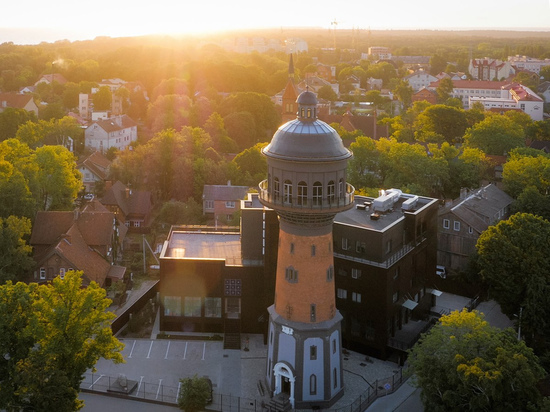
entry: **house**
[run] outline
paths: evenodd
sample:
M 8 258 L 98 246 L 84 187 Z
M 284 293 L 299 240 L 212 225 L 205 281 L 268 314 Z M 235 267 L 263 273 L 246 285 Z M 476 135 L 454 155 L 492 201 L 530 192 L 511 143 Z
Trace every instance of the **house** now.
M 85 131 L 85 145 L 86 147 L 103 153 L 113 147 L 119 150 L 123 150 L 130 146 L 131 143 L 137 140 L 137 123 L 126 115 L 124 115 L 93 122 Z
M 367 81 L 368 90 L 381 90 L 383 86 L 383 80 L 370 77 Z
M 368 56 L 373 56 L 375 59 L 380 60 L 387 60 L 392 59 L 392 55 L 390 49 L 386 47 L 378 46 L 368 47 Z
M 342 339 L 345 347 L 386 357 L 394 351 L 401 353 L 412 345 L 428 322 L 409 320 L 425 318 L 434 301 L 437 236 L 437 199 L 401 194 L 388 210 L 377 213 L 379 220 L 372 219 L 374 198 L 355 196 L 355 208 L 336 215 L 333 230 L 333 249 L 337 308 L 344 318 L 342 325 Z M 240 232 L 216 232 L 214 228 L 198 228 L 173 227 L 163 247 L 160 257 L 161 330 L 209 333 L 218 333 L 236 330 L 240 333 L 266 333 L 267 307 L 273 303 L 279 227 L 276 211 L 261 206 L 257 193 L 249 193 L 247 199 L 241 201 L 241 219 Z
M 62 85 L 66 84 L 67 82 L 66 78 L 62 75 L 58 73 L 54 73 L 52 74 L 45 74 L 40 77 L 35 83 L 34 86 L 36 86 L 41 83 L 52 84 L 56 82 Z
M 550 103 L 550 81 L 545 81 L 540 83 L 537 89 L 538 94 L 541 95 L 546 103 Z
M 106 188 L 104 196 L 99 200 L 103 205 L 116 216 L 116 218 L 133 232 L 138 232 L 142 233 L 148 231 L 150 227 L 152 216 L 152 197 L 150 192 L 144 191 L 134 191 L 118 181 Z
M 493 97 L 479 96 L 469 96 L 469 108 L 474 102 L 479 102 L 484 106 L 486 110 L 501 112 L 512 110 L 520 110 L 529 115 L 535 121 L 543 120 L 543 108 L 544 100 L 526 86 L 516 83 L 511 83 L 501 87 L 501 95 Z
M 472 191 L 462 190 L 459 198 L 447 204 L 438 211 L 438 240 L 437 263 L 457 272 L 466 269 L 471 256 L 475 253 L 475 246 L 479 237 L 488 227 L 508 218 L 510 214 L 510 209 L 513 199 L 494 184 L 490 184 L 479 189 Z
M 408 69 L 416 70 L 421 69 L 425 70 L 429 69 L 430 65 L 431 56 L 392 56 L 391 60 L 400 67 L 402 66 Z
M 27 111 L 35 113 L 36 116 L 38 116 L 38 107 L 34 101 L 33 96 L 28 94 L 8 93 L 0 93 L 0 113 L 4 111 L 6 108 L 23 109 Z
M 81 173 L 86 193 L 93 193 L 94 191 L 95 185 L 97 181 L 105 182 L 107 179 L 111 162 L 102 154 L 98 151 L 96 151 L 86 157 L 77 161 L 77 168 Z
M 438 97 L 436 92 L 425 87 L 424 87 L 412 95 L 412 99 L 411 97 L 412 102 L 419 101 L 427 101 L 427 102 L 432 104 L 436 104 L 437 102 Z
M 334 82 L 336 77 L 336 66 L 332 65 L 328 65 L 321 63 L 317 63 L 316 66 L 316 74 L 320 77 L 328 81 L 329 82 Z
M 433 82 L 439 79 L 435 76 L 434 76 L 423 70 L 418 70 L 404 77 L 404 80 L 407 81 L 414 91 L 416 92 L 425 87 L 427 87 Z
M 353 132 L 356 130 L 360 130 L 364 136 L 370 137 L 374 139 L 384 138 L 389 136 L 389 130 L 387 125 L 379 125 L 377 124 L 375 111 L 373 110 L 374 115 L 367 115 L 355 114 L 353 110 L 349 110 L 342 115 L 329 114 L 319 113 L 319 119 L 329 124 L 336 123 L 349 132 Z M 345 145 L 348 146 L 351 142 L 344 141 Z
M 302 90 L 306 90 L 306 88 L 315 93 L 317 93 L 323 86 L 327 86 L 331 87 L 336 94 L 339 95 L 339 83 L 331 83 L 320 77 L 316 76 L 307 76 L 307 79 L 302 81 L 297 85 L 297 89 Z
M 93 280 L 103 287 L 108 287 L 113 282 L 122 281 L 127 268 L 115 264 L 119 259 L 127 229 L 118 223 L 113 213 L 111 213 L 97 201 L 92 201 L 84 207 L 83 211 L 41 211 L 37 213 L 33 227 L 29 244 L 33 247 L 33 257 L 35 261 L 35 268 L 29 281 L 42 283 L 50 281 L 58 275 L 62 277 L 69 270 L 83 270 L 84 285 L 88 285 Z
M 531 148 L 535 149 L 540 150 L 547 154 L 550 153 L 550 140 L 543 140 L 541 141 L 534 141 L 528 146 Z
M 474 59 L 470 60 L 468 71 L 473 79 L 482 81 L 503 80 L 508 78 L 516 72 L 509 61 L 504 61 L 486 58 L 480 59 Z
M 516 68 L 520 70 L 525 70 L 534 73 L 539 74 L 542 67 L 550 66 L 550 59 L 547 58 L 543 60 L 530 57 L 526 56 L 514 55 L 516 56 L 509 56 L 508 61 Z
M 230 181 L 227 185 L 204 185 L 203 192 L 203 214 L 216 223 L 232 223 L 238 220 L 238 213 L 240 210 L 240 200 L 244 199 L 250 187 L 245 186 L 232 186 Z
M 502 81 L 489 81 L 467 80 L 452 80 L 453 84 L 453 90 L 450 97 L 461 99 L 464 109 L 469 109 L 470 97 L 498 98 L 502 98 L 502 88 L 508 85 L 510 82 Z M 435 92 L 441 81 L 439 80 L 431 83 L 427 88 Z

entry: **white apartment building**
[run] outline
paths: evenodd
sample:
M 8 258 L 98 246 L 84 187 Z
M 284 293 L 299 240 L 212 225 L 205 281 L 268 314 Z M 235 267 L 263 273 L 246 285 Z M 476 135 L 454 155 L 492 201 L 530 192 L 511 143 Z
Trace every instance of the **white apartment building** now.
M 517 56 L 509 56 L 508 60 L 511 64 L 517 68 L 522 70 L 526 70 L 535 73 L 540 74 L 541 67 L 550 66 L 550 59 L 546 59 L 542 60 L 525 56 L 515 55 Z
M 404 80 L 407 81 L 414 91 L 416 92 L 425 87 L 427 88 L 431 83 L 436 81 L 439 79 L 435 76 L 434 76 L 423 70 L 419 70 L 405 77 Z

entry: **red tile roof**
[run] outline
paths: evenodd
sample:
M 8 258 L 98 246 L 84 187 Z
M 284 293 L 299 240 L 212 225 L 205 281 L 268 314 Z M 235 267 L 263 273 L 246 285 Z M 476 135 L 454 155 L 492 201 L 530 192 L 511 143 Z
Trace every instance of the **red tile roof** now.
M 32 95 L 27 94 L 9 93 L 0 93 L 0 109 L 7 107 L 19 109 L 24 109 L 27 105 L 33 98 Z

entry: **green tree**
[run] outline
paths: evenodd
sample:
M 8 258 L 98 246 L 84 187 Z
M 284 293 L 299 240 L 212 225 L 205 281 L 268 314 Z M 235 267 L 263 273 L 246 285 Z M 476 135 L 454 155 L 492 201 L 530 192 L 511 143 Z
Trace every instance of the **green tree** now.
M 454 87 L 453 81 L 449 78 L 444 78 L 439 81 L 439 85 L 436 89 L 436 93 L 438 98 L 438 103 L 444 103 L 450 98 L 453 91 Z
M 461 142 L 467 127 L 467 120 L 464 110 L 445 105 L 429 105 L 423 112 L 418 115 L 414 124 L 416 140 L 423 142 L 433 141 L 434 134 L 442 136 L 445 141 L 451 144 L 455 144 Z
M 520 194 L 511 207 L 512 213 L 527 213 L 539 216 L 550 221 L 550 196 L 542 193 L 534 186 L 527 186 Z
M 511 318 L 521 313 L 521 327 L 527 343 L 540 353 L 549 351 L 546 344 L 550 331 L 550 325 L 547 320 L 550 316 L 550 258 L 547 247 L 550 243 L 550 222 L 540 217 L 524 213 L 518 213 L 489 228 L 481 234 L 476 245 L 481 277 L 489 287 L 489 292 L 500 305 L 504 314 Z
M 206 378 L 195 375 L 194 377 L 180 379 L 181 386 L 178 401 L 178 406 L 183 410 L 187 412 L 196 412 L 203 411 L 206 406 L 211 400 L 212 393 L 211 392 L 211 388 Z
M 441 318 L 439 323 L 432 328 L 429 333 L 425 334 L 409 353 L 408 361 L 409 365 L 408 372 L 413 374 L 413 384 L 422 389 L 421 398 L 426 410 L 437 412 L 482 411 L 526 411 L 528 403 L 533 407 L 541 401 L 541 396 L 536 387 L 537 383 L 545 374 L 532 350 L 522 341 L 518 342 L 512 329 L 502 330 L 490 326 L 477 311 L 469 312 L 465 310 L 461 312 L 456 311 Z
M 21 279 L 30 271 L 34 264 L 34 261 L 31 256 L 32 248 L 28 245 L 24 239 L 29 237 L 31 232 L 31 223 L 29 219 L 24 217 L 10 216 L 4 219 L 0 217 L 0 285 L 9 280 L 17 280 Z
M 63 280 L 58 277 L 50 284 L 44 285 L 17 283 L 0 286 L 0 310 L 3 315 L 0 320 L 0 369 L 0 407 L 9 411 L 29 410 L 42 411 L 62 411 L 71 412 L 82 408 L 83 402 L 78 399 L 78 392 L 85 372 L 94 366 L 101 357 L 112 360 L 117 363 L 124 362 L 120 352 L 124 346 L 112 335 L 110 323 L 115 314 L 106 310 L 110 303 L 105 291 L 93 282 L 86 288 L 82 288 L 82 273 L 69 271 Z
M 540 152 L 536 156 L 521 155 L 518 148 L 511 152 L 509 160 L 503 165 L 503 182 L 506 192 L 516 199 L 525 188 L 531 186 L 537 188 L 540 194 L 546 194 L 550 189 L 550 157 Z
M 348 166 L 349 180 L 357 189 L 362 188 L 381 187 L 380 175 L 380 153 L 376 147 L 376 143 L 373 139 L 362 136 L 357 138 L 350 146 L 354 155 Z
M 64 90 L 62 95 L 62 99 L 63 105 L 66 109 L 70 110 L 78 107 L 79 103 L 80 86 L 77 83 L 69 82 L 64 85 Z
M 438 54 L 434 54 L 430 59 L 430 74 L 435 75 L 441 72 L 445 69 L 447 65 L 447 61 L 442 55 Z
M 112 99 L 112 92 L 108 86 L 102 86 L 93 96 L 94 110 L 99 111 L 105 111 L 111 109 Z
M 81 175 L 76 166 L 76 162 L 73 154 L 64 147 L 60 146 L 44 146 L 36 149 L 34 158 L 38 167 L 37 181 L 38 187 L 36 193 L 33 193 L 38 200 L 41 210 L 72 210 L 74 201 L 81 187 Z
M 28 122 L 32 123 L 37 121 L 37 118 L 34 112 L 30 112 L 23 109 L 5 108 L 0 114 L 0 141 L 16 137 L 16 134 L 20 126 Z
M 521 147 L 525 145 L 524 138 L 524 134 L 522 128 L 508 117 L 502 115 L 496 114 L 487 117 L 467 130 L 464 136 L 465 145 L 468 147 L 477 148 L 490 155 L 503 155 L 507 153 L 511 150 L 517 147 Z
M 190 98 L 186 96 L 174 95 L 160 95 L 147 110 L 147 123 L 154 134 L 164 130 L 173 129 L 177 131 L 181 130 L 181 128 L 190 124 L 189 119 L 190 111 L 192 106 L 192 102 Z
M 233 160 L 242 176 L 240 182 L 241 183 L 246 185 L 255 186 L 262 180 L 266 178 L 267 164 L 266 158 L 261 154 L 261 150 L 267 145 L 264 143 L 259 143 L 254 146 L 238 154 Z
M 158 224 L 171 226 L 172 225 L 179 225 L 183 224 L 188 225 L 198 225 L 204 223 L 204 219 L 202 205 L 197 202 L 192 198 L 188 198 L 187 202 L 169 201 L 163 204 L 156 219 Z
M 274 132 L 280 124 L 280 117 L 275 108 L 275 105 L 267 95 L 253 92 L 242 92 L 230 95 L 221 102 L 220 107 L 220 114 L 224 117 L 231 113 L 238 112 L 249 112 L 254 118 L 256 129 L 255 134 L 259 141 L 266 141 L 272 136 Z
M 401 79 L 396 86 L 393 91 L 403 105 L 405 109 L 409 108 L 412 103 L 412 98 L 414 91 L 408 82 Z
M 226 130 L 230 138 L 236 142 L 241 150 L 243 150 L 252 146 L 256 143 L 256 127 L 254 118 L 250 112 L 233 112 L 223 118 Z
M 318 98 L 328 100 L 332 102 L 336 101 L 338 98 L 337 94 L 334 91 L 330 85 L 323 85 L 318 91 Z

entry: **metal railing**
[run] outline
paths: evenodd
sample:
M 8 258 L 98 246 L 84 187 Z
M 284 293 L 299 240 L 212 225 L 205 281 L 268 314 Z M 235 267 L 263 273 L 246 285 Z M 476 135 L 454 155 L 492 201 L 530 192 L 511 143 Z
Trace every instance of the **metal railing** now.
M 125 381 L 128 385 L 132 385 L 132 390 L 126 393 L 114 389 L 120 389 L 121 377 L 115 377 L 98 374 L 86 373 L 80 387 L 82 392 L 96 392 L 138 401 L 170 405 L 177 405 L 177 401 L 181 387 L 170 386 L 160 383 L 153 383 L 142 381 Z M 398 369 L 392 376 L 369 383 L 369 387 L 355 400 L 350 404 L 344 407 L 336 409 L 325 409 L 326 411 L 339 412 L 363 412 L 375 399 L 394 393 L 404 382 L 402 370 Z M 212 402 L 206 406 L 207 410 L 226 412 L 242 411 L 247 412 L 254 412 L 265 411 L 265 401 L 254 399 L 214 393 L 212 397 Z
M 268 181 L 265 180 L 259 183 L 259 198 L 263 201 L 273 205 L 295 210 L 304 209 L 310 211 L 338 211 L 343 208 L 347 207 L 354 202 L 354 195 L 355 189 L 350 183 L 345 183 L 345 191 L 339 197 L 336 193 L 328 196 L 325 194 L 320 197 L 306 197 L 283 194 L 272 194 L 268 189 Z

